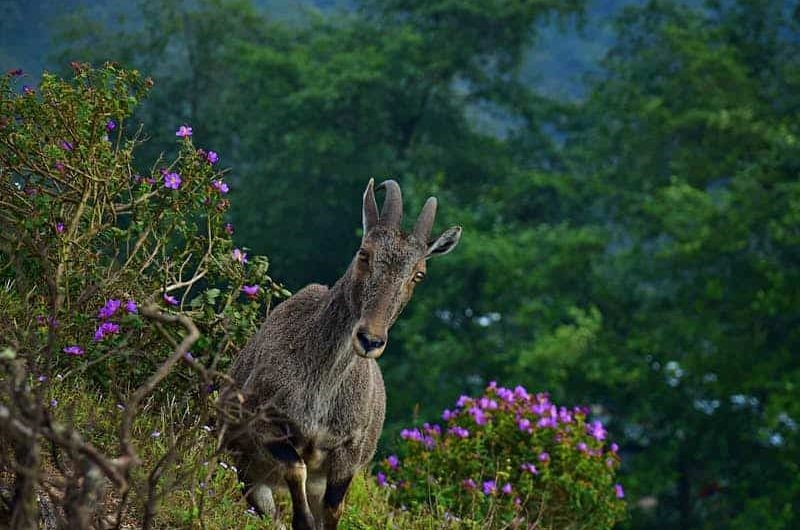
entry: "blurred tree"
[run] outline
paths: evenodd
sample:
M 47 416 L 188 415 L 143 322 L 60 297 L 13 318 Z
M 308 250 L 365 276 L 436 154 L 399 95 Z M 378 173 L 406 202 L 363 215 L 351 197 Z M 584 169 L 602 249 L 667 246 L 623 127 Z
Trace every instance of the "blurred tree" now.
M 612 239 L 595 266 L 592 294 L 604 319 L 597 346 L 596 398 L 609 404 L 632 452 L 630 489 L 637 496 L 653 495 L 659 503 L 655 509 L 638 511 L 633 525 L 638 528 L 795 528 L 800 507 L 797 385 L 800 375 L 796 352 L 800 346 L 800 257 L 798 157 L 798 25 L 791 15 L 797 2 L 709 2 L 703 10 L 691 10 L 662 1 L 629 11 L 619 22 L 619 41 L 607 59 L 608 73 L 597 85 L 577 127 L 581 132 L 574 151 L 574 170 L 591 175 L 595 198 L 590 205 Z
M 583 2 L 410 0 L 364 1 L 356 11 L 323 19 L 310 14 L 294 26 L 275 22 L 243 0 L 142 1 L 139 22 L 72 23 L 68 57 L 119 59 L 156 75 L 156 96 L 141 117 L 192 124 L 200 145 L 218 150 L 240 177 L 234 182 L 236 235 L 262 253 L 280 243 L 281 253 L 272 252 L 278 275 L 296 288 L 309 281 L 330 282 L 343 270 L 358 243 L 360 194 L 368 177 L 399 179 L 406 195 L 407 216 L 413 218 L 428 194 L 441 198 L 440 226 L 458 222 L 465 226 L 464 242 L 450 259 L 431 265 L 430 278 L 393 331 L 391 352 L 382 361 L 390 391 L 390 430 L 415 410 L 426 420 L 462 392 L 477 393 L 491 378 L 553 392 L 558 399 L 596 403 L 624 444 L 630 494 L 641 503 L 630 525 L 637 528 L 794 529 L 800 509 L 797 361 L 800 333 L 800 242 L 798 10 L 797 1 L 737 0 L 698 2 L 657 1 L 626 11 L 619 21 L 617 41 L 587 100 L 568 107 L 543 98 L 519 80 L 521 49 L 535 41 L 537 20 L 579 13 Z

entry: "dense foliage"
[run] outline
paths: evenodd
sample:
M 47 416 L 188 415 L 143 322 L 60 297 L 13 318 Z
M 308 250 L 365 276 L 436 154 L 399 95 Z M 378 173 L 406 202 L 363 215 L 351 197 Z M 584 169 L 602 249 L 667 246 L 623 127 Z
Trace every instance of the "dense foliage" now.
M 76 62 L 74 78 L 68 83 L 48 73 L 36 89 L 22 84 L 14 71 L 0 80 L 0 182 L 3 228 L 0 238 L 0 279 L 3 283 L 1 320 L 7 343 L 23 351 L 37 352 L 32 362 L 44 373 L 80 366 L 92 379 L 107 385 L 113 378 L 133 384 L 159 364 L 171 347 L 153 327 L 143 325 L 138 306 L 150 303 L 187 312 L 204 331 L 194 353 L 196 358 L 227 356 L 253 332 L 261 309 L 280 288 L 266 276 L 267 262 L 265 257 L 250 257 L 231 243 L 232 225 L 225 222 L 229 188 L 217 167 L 218 153 L 193 147 L 191 126 L 176 127 L 179 152 L 170 160 L 161 159 L 149 169 L 142 168 L 132 153 L 142 140 L 127 129 L 127 119 L 152 82 L 137 73 L 110 67 L 94 70 Z
M 400 457 L 391 454 L 383 461 L 377 475 L 378 483 L 391 490 L 391 499 L 395 504 L 419 511 L 437 513 L 446 519 L 470 519 L 482 528 L 527 528 L 534 522 L 537 528 L 548 529 L 590 528 L 595 530 L 610 529 L 625 516 L 624 488 L 613 479 L 620 462 L 617 443 L 607 443 L 607 432 L 600 421 L 587 421 L 587 411 L 578 406 L 571 409 L 554 405 L 546 393 L 531 394 L 521 385 L 512 390 L 491 382 L 483 395 L 476 397 L 460 396 L 454 410 L 445 409 L 442 417 L 444 425 L 426 423 L 420 428 L 404 429 L 400 434 L 406 442 Z

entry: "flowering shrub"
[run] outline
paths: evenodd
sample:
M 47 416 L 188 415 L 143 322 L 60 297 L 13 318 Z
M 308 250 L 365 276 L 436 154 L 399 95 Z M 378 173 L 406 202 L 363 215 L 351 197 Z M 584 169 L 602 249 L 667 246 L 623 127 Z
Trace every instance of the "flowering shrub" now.
M 465 518 L 480 522 L 483 527 L 510 527 L 553 529 L 579 528 L 608 529 L 622 519 L 625 513 L 624 490 L 613 478 L 620 464 L 617 444 L 608 444 L 606 429 L 599 421 L 588 421 L 586 409 L 579 407 L 570 409 L 552 404 L 547 394 L 531 394 L 521 386 L 513 390 L 501 387 L 492 382 L 481 397 L 461 396 L 454 410 L 445 410 L 442 416 L 444 424 L 426 424 L 421 428 L 404 429 L 400 434 L 404 441 L 402 456 L 392 455 L 380 462 L 377 478 L 379 484 L 389 489 L 392 503 L 412 510 L 433 511 L 453 519 Z
M 147 170 L 133 153 L 142 140 L 139 128 L 127 126 L 129 117 L 152 83 L 137 72 L 118 69 L 110 64 L 96 70 L 73 62 L 74 78 L 67 81 L 45 73 L 38 88 L 22 86 L 19 70 L 0 77 L 0 245 L 0 325 L 11 334 L 3 337 L 43 373 L 72 367 L 106 385 L 115 380 L 128 385 L 138 382 L 173 350 L 174 334 L 143 319 L 139 307 L 154 304 L 161 312 L 180 312 L 192 318 L 202 334 L 190 358 L 223 368 L 230 354 L 250 336 L 274 294 L 288 294 L 267 276 L 267 258 L 250 256 L 232 242 L 233 227 L 226 220 L 229 186 L 215 151 L 194 146 L 192 126 L 174 123 L 177 152 L 172 158 L 156 160 Z

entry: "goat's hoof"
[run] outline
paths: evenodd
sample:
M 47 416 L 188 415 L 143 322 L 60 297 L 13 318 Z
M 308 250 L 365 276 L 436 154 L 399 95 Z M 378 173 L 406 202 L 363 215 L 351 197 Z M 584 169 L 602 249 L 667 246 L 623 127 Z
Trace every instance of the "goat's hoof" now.
M 294 517 L 292 523 L 292 530 L 316 530 L 316 526 L 313 517 L 309 516 L 310 517 Z

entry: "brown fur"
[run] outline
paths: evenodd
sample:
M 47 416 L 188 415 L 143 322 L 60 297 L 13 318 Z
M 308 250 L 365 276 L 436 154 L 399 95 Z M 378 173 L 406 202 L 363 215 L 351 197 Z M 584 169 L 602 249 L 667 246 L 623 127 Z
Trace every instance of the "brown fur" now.
M 386 396 L 381 372 L 376 361 L 385 347 L 389 329 L 411 297 L 415 286 L 424 275 L 426 259 L 432 255 L 447 253 L 459 241 L 460 227 L 451 228 L 430 246 L 424 233 L 405 234 L 398 227 L 379 222 L 368 210 L 368 198 L 374 202 L 371 180 L 364 198 L 365 234 L 360 248 L 346 272 L 332 288 L 316 284 L 307 286 L 275 309 L 234 362 L 230 374 L 246 397 L 244 409 L 256 413 L 256 420 L 245 427 L 231 426 L 227 442 L 235 457 L 245 483 L 251 490 L 250 501 L 263 512 L 275 512 L 270 490 L 289 486 L 294 504 L 293 528 L 323 528 L 335 528 L 341 508 L 338 504 L 322 506 L 322 496 L 331 484 L 348 484 L 353 475 L 368 464 L 374 455 L 384 420 Z M 288 442 L 306 467 L 302 491 L 295 485 L 298 471 L 264 448 L 274 439 Z M 298 503 L 307 494 L 313 521 Z

